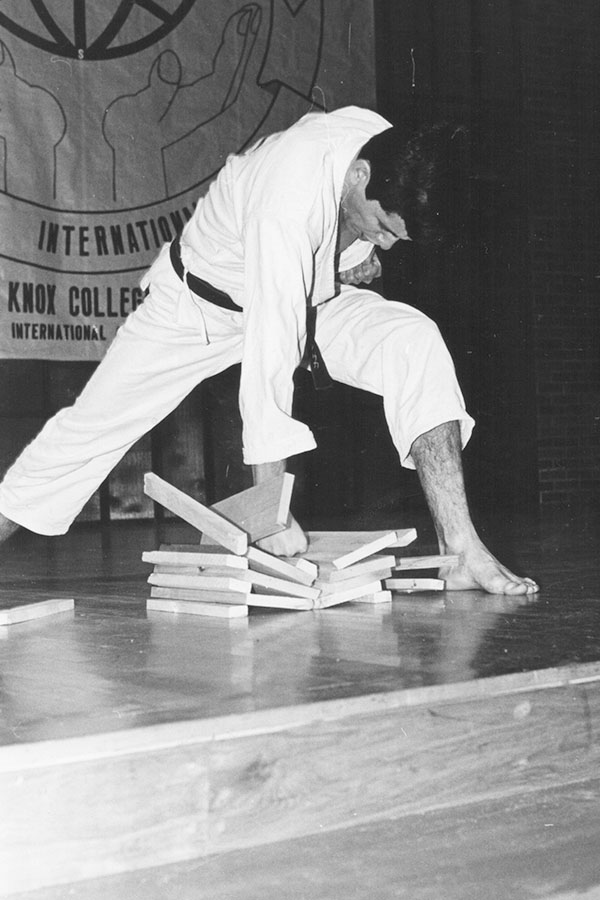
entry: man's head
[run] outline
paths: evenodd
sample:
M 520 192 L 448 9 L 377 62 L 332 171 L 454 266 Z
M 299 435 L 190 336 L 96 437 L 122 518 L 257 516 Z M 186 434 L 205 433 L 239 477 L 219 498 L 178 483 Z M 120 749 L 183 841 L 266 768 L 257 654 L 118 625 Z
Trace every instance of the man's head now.
M 367 198 L 366 193 L 371 174 L 370 162 L 359 157 L 352 162 L 346 174 L 341 198 L 341 221 L 349 238 L 369 241 L 382 249 L 387 250 L 399 240 L 409 240 L 404 221 L 401 216 L 394 212 L 389 213 L 384 210 L 378 200 Z
M 454 126 L 437 125 L 416 134 L 406 143 L 399 129 L 389 129 L 373 137 L 362 149 L 348 170 L 342 207 L 346 217 L 362 235 L 385 249 L 400 239 L 409 239 L 422 243 L 436 243 L 444 239 L 452 225 L 458 205 L 463 205 L 465 200 L 464 159 L 466 151 L 466 136 L 464 130 Z M 360 226 L 366 224 L 370 216 L 375 231 Z M 380 222 L 381 228 L 376 230 L 376 220 Z

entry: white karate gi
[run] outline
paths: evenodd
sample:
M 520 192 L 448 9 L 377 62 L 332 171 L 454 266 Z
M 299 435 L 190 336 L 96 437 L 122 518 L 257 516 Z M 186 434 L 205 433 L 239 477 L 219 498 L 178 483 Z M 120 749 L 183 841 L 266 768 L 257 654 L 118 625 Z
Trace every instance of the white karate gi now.
M 351 107 L 327 114 L 308 114 L 289 130 L 265 139 L 244 154 L 231 156 L 181 234 L 181 255 L 185 269 L 229 294 L 244 312 L 226 311 L 192 293 L 173 271 L 166 245 L 141 284 L 150 290 L 144 302 L 124 323 L 105 357 L 73 407 L 59 411 L 13 465 L 0 486 L 0 512 L 17 523 L 41 534 L 63 534 L 88 499 L 134 442 L 171 412 L 199 382 L 241 361 L 240 407 L 243 421 L 244 460 L 248 465 L 280 460 L 316 447 L 309 427 L 292 418 L 293 374 L 301 359 L 305 341 L 307 299 L 317 307 L 317 341 L 331 375 L 336 380 L 382 395 L 388 424 L 402 464 L 414 468 L 409 451 L 416 437 L 444 422 L 459 420 L 464 446 L 474 424 L 465 407 L 452 362 L 435 323 L 416 310 L 400 302 L 388 302 L 371 290 L 335 284 L 334 260 L 342 185 L 349 165 L 369 138 L 391 126 L 374 112 Z M 341 256 L 339 271 L 350 269 L 368 256 L 373 246 L 357 241 Z

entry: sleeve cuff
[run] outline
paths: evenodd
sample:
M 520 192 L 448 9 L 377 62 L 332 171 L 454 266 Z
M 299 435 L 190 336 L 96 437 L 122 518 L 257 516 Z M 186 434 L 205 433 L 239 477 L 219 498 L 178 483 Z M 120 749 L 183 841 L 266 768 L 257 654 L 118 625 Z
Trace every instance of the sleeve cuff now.
M 360 240 L 356 240 L 345 250 L 340 254 L 339 261 L 339 272 L 344 272 L 356 267 L 366 260 L 370 255 L 374 248 L 374 244 L 368 241 Z
M 296 455 L 315 449 L 317 445 L 312 432 L 303 425 L 304 435 L 285 440 L 251 443 L 245 443 L 243 450 L 243 462 L 247 465 L 256 465 L 284 460 Z

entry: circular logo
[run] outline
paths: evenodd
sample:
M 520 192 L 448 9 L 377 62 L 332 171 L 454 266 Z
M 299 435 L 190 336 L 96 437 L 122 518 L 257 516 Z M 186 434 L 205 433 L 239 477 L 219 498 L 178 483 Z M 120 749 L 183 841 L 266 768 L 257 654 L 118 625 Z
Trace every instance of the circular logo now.
M 323 11 L 319 0 L 273 5 L 267 0 L 106 0 L 102 4 L 84 0 L 16 0 L 8 6 L 0 2 L 0 92 L 7 101 L 0 110 L 0 191 L 50 209 L 91 214 L 143 208 L 201 192 L 222 165 L 228 153 L 239 151 L 252 142 L 276 103 L 282 86 L 287 97 L 310 99 L 320 57 Z M 129 53 L 126 65 L 112 57 Z M 164 40 L 154 43 L 166 31 L 172 32 Z
M 8 236 L 0 256 L 37 266 L 51 272 L 121 273 L 145 267 L 163 243 L 180 230 L 230 152 L 243 152 L 273 122 L 279 126 L 300 116 L 309 107 L 321 56 L 324 11 L 321 0 L 284 1 L 262 0 L 105 0 L 0 0 L 0 131 L 0 192 L 4 197 Z M 125 64 L 113 57 L 129 53 Z
M 17 12 L 12 17 L 0 11 L 0 26 L 33 46 L 63 58 L 96 61 L 123 57 L 140 51 L 157 42 L 178 26 L 194 4 L 196 0 L 181 0 L 174 4 L 168 0 L 124 0 L 99 3 L 83 0 L 54 3 L 49 0 L 21 0 Z

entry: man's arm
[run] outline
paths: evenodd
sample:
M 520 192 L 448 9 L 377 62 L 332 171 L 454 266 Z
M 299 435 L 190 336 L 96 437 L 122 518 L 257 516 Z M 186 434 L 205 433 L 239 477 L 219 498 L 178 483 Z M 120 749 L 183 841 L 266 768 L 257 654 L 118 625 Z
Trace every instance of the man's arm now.
M 292 556 L 303 553 L 307 550 L 308 542 L 306 535 L 294 518 L 290 517 L 290 526 L 285 530 L 258 541 L 257 544 L 261 549 L 279 556 Z M 252 469 L 254 484 L 259 484 L 267 480 L 285 473 L 286 469 L 286 460 L 252 465 Z
M 244 463 L 252 465 L 279 460 L 313 449 L 316 445 L 313 434 L 305 423 L 293 418 L 294 373 L 301 360 L 305 334 L 307 297 L 314 279 L 314 263 L 312 247 L 307 233 L 296 223 L 265 216 L 253 218 L 248 224 L 245 232 L 243 344 L 239 400 L 243 424 Z

